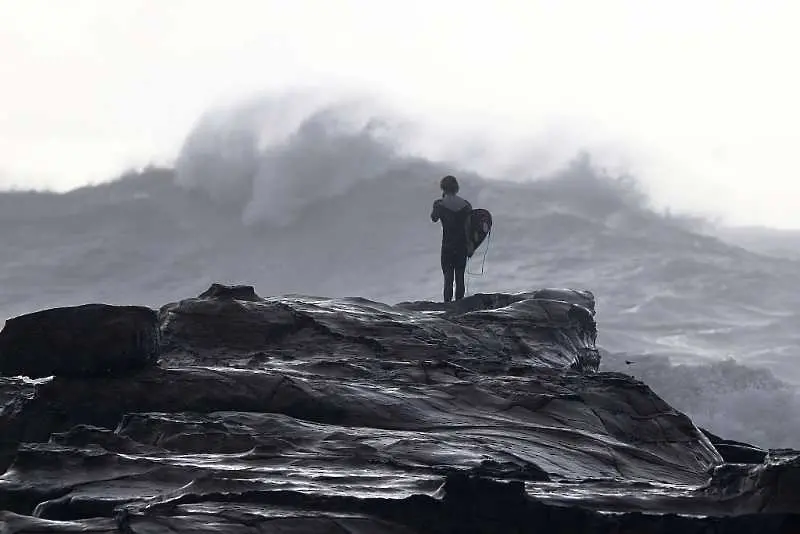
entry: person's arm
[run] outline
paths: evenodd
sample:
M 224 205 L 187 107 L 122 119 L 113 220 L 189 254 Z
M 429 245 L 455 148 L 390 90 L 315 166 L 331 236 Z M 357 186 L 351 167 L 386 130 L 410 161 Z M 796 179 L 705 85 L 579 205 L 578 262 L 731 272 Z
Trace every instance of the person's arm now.
M 440 218 L 439 211 L 439 206 L 441 201 L 442 200 L 438 199 L 434 201 L 432 211 L 430 217 L 433 223 L 438 222 Z

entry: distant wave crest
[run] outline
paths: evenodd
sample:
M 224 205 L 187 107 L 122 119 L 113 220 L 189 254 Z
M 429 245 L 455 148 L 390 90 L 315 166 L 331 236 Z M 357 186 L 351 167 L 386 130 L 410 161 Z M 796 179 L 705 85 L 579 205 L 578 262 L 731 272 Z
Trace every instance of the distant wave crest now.
M 270 96 L 252 100 L 233 107 L 211 111 L 202 118 L 187 138 L 176 163 L 176 181 L 182 186 L 203 190 L 216 200 L 240 206 L 244 223 L 265 222 L 284 227 L 294 222 L 305 207 L 344 192 L 355 184 L 378 176 L 387 170 L 398 157 L 392 141 L 389 120 L 380 116 L 371 102 L 348 100 L 329 102 L 303 96 Z

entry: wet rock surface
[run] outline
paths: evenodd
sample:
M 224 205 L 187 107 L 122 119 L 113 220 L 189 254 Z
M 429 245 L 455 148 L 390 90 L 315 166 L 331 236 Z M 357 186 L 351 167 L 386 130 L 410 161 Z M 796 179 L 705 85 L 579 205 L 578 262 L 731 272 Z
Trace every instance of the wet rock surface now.
M 730 467 L 704 433 L 640 382 L 619 373 L 598 373 L 593 297 L 590 292 L 552 289 L 513 295 L 476 295 L 456 304 L 408 303 L 390 306 L 361 299 L 331 299 L 303 296 L 260 298 L 251 287 L 215 285 L 198 297 L 165 305 L 158 313 L 160 364 L 123 376 L 62 376 L 36 381 L 13 378 L 0 380 L 0 469 L 0 532 L 332 532 L 368 533 L 523 532 L 800 532 L 793 489 L 799 487 L 791 452 L 769 456 L 764 464 Z
M 9 319 L 0 333 L 0 376 L 26 376 L 32 378 L 55 376 L 86 377 L 108 375 L 123 375 L 155 364 L 160 347 L 157 315 L 148 308 L 133 306 L 114 306 L 99 304 L 89 304 L 81 306 L 60 308 L 41 311 Z
M 768 512 L 779 512 L 789 510 L 800 511 L 800 451 L 783 449 L 769 451 L 763 463 L 755 465 L 739 464 L 726 464 L 716 467 L 711 478 L 701 491 L 724 502 L 726 506 L 737 513 Z
M 728 440 L 720 437 L 703 428 L 699 428 L 708 438 L 727 463 L 734 463 L 757 464 L 761 463 L 766 459 L 768 452 L 752 445 L 732 440 Z

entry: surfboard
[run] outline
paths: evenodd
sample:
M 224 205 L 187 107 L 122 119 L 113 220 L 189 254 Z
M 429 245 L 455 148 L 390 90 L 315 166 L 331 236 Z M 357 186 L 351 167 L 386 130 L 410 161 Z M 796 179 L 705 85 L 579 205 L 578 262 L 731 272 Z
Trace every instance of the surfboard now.
M 492 227 L 492 217 L 489 211 L 484 209 L 473 209 L 470 215 L 469 226 L 469 236 L 472 243 L 473 250 L 476 250 L 482 243 L 490 232 Z

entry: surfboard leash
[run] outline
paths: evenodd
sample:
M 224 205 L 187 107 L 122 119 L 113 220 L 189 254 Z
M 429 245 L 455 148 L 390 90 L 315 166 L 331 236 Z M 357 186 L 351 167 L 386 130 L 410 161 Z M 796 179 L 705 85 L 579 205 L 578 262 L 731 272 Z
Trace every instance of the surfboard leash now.
M 470 262 L 472 258 L 468 258 L 466 274 L 472 276 L 482 276 L 485 272 L 485 262 L 490 246 L 492 233 L 494 232 L 490 229 L 487 235 L 486 240 L 486 246 L 483 255 L 481 263 L 481 269 L 480 273 L 474 273 L 469 270 Z M 469 294 L 469 276 L 466 276 L 465 285 L 465 295 Z

